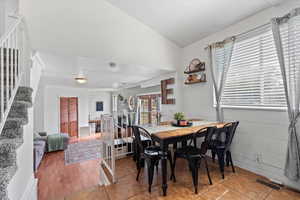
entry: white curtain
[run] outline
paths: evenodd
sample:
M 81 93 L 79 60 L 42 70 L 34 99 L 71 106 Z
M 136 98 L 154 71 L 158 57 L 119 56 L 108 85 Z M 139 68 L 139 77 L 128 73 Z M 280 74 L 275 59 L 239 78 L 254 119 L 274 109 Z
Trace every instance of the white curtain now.
M 236 37 L 232 37 L 232 38 L 224 40 L 224 41 L 216 43 L 213 44 L 208 47 L 209 61 L 209 66 L 210 66 L 213 83 L 215 96 L 216 108 L 217 121 L 222 122 L 224 121 L 223 112 L 222 108 L 221 107 L 221 101 L 224 84 L 226 79 L 226 75 L 229 67 L 232 55 L 235 38 Z
M 271 20 L 273 34 L 275 42 L 278 57 L 281 69 L 285 91 L 288 110 L 288 115 L 290 123 L 288 130 L 288 148 L 286 161 L 285 168 L 285 175 L 292 180 L 296 181 L 300 180 L 300 143 L 299 145 L 300 137 L 300 124 L 299 120 L 300 112 L 299 114 L 300 98 L 300 8 L 294 10 L 290 13 L 283 17 L 279 18 L 275 18 Z

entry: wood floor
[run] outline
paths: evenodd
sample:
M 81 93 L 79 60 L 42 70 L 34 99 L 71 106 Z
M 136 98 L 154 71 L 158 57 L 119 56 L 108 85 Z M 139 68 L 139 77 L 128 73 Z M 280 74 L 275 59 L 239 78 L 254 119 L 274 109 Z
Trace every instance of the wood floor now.
M 210 163 L 210 168 L 213 184 L 209 186 L 205 170 L 201 168 L 199 178 L 199 195 L 194 195 L 191 176 L 184 160 L 179 160 L 176 167 L 176 173 L 177 183 L 169 181 L 168 186 L 168 197 L 162 197 L 160 183 L 161 179 L 160 170 L 155 175 L 151 195 L 147 190 L 147 176 L 146 171 L 142 174 L 138 183 L 135 179 L 136 173 L 135 164 L 131 158 L 119 159 L 116 164 L 118 181 L 115 185 L 104 187 L 97 186 L 99 179 L 99 160 L 94 160 L 66 166 L 64 164 L 64 152 L 55 152 L 46 154 L 36 175 L 39 180 L 38 187 L 38 192 L 39 200 L 128 200 L 146 200 L 151 199 L 158 200 L 162 199 L 165 200 L 252 200 L 300 200 L 300 194 L 291 190 L 283 189 L 277 191 L 266 186 L 256 182 L 256 178 L 264 178 L 242 169 L 236 168 L 237 173 L 232 173 L 229 167 L 226 171 L 224 181 L 221 177 L 216 164 Z

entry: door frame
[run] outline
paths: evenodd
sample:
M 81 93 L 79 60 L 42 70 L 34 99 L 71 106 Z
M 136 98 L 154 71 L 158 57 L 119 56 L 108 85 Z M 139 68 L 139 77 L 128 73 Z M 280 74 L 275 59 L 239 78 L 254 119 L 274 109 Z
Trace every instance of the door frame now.
M 58 112 L 57 111 L 58 115 L 58 133 L 61 133 L 61 125 L 60 121 L 61 123 L 60 112 L 60 99 L 63 98 L 77 98 L 77 139 L 80 135 L 79 122 L 79 96 L 57 96 Z

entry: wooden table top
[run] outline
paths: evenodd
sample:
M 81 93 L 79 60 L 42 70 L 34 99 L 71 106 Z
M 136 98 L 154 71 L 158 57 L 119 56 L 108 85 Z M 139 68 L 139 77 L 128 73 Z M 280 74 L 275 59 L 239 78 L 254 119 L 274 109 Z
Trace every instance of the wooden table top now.
M 158 139 L 164 140 L 170 138 L 183 136 L 188 135 L 192 133 L 194 133 L 203 128 L 211 127 L 212 126 L 216 126 L 217 128 L 221 128 L 227 123 L 213 122 L 208 122 L 207 124 L 195 125 L 196 126 L 178 128 L 173 130 L 160 131 L 152 134 L 155 134 L 155 137 L 160 138 Z

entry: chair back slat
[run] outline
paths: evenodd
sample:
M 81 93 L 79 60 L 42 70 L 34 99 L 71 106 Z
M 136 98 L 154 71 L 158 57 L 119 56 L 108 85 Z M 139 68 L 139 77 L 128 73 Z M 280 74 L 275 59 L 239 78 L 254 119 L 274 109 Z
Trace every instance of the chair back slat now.
M 135 139 L 142 153 L 143 151 L 144 153 L 144 148 L 143 141 L 145 141 L 145 139 L 149 139 L 147 140 L 152 141 L 151 135 L 148 131 L 143 128 L 142 127 L 133 125 L 134 126 L 131 126 Z
M 235 122 L 228 123 L 228 125 L 226 124 L 225 123 L 224 127 L 229 129 L 228 130 L 226 137 L 226 142 L 225 140 L 226 147 L 225 149 L 226 151 L 230 149 L 235 133 L 237 128 L 239 124 L 239 121 L 235 121 Z
M 239 123 L 238 121 L 234 122 L 231 122 L 226 124 L 221 128 L 217 128 L 214 140 L 218 142 L 213 145 L 216 145 L 225 148 L 225 151 L 229 150 L 231 146 L 233 140 L 234 134 L 235 136 L 236 129 Z
M 205 129 L 207 130 L 206 131 L 205 138 L 201 145 L 200 150 L 201 154 L 204 155 L 207 153 L 208 149 L 211 144 L 212 141 L 214 137 L 217 133 L 217 127 L 209 127 Z

